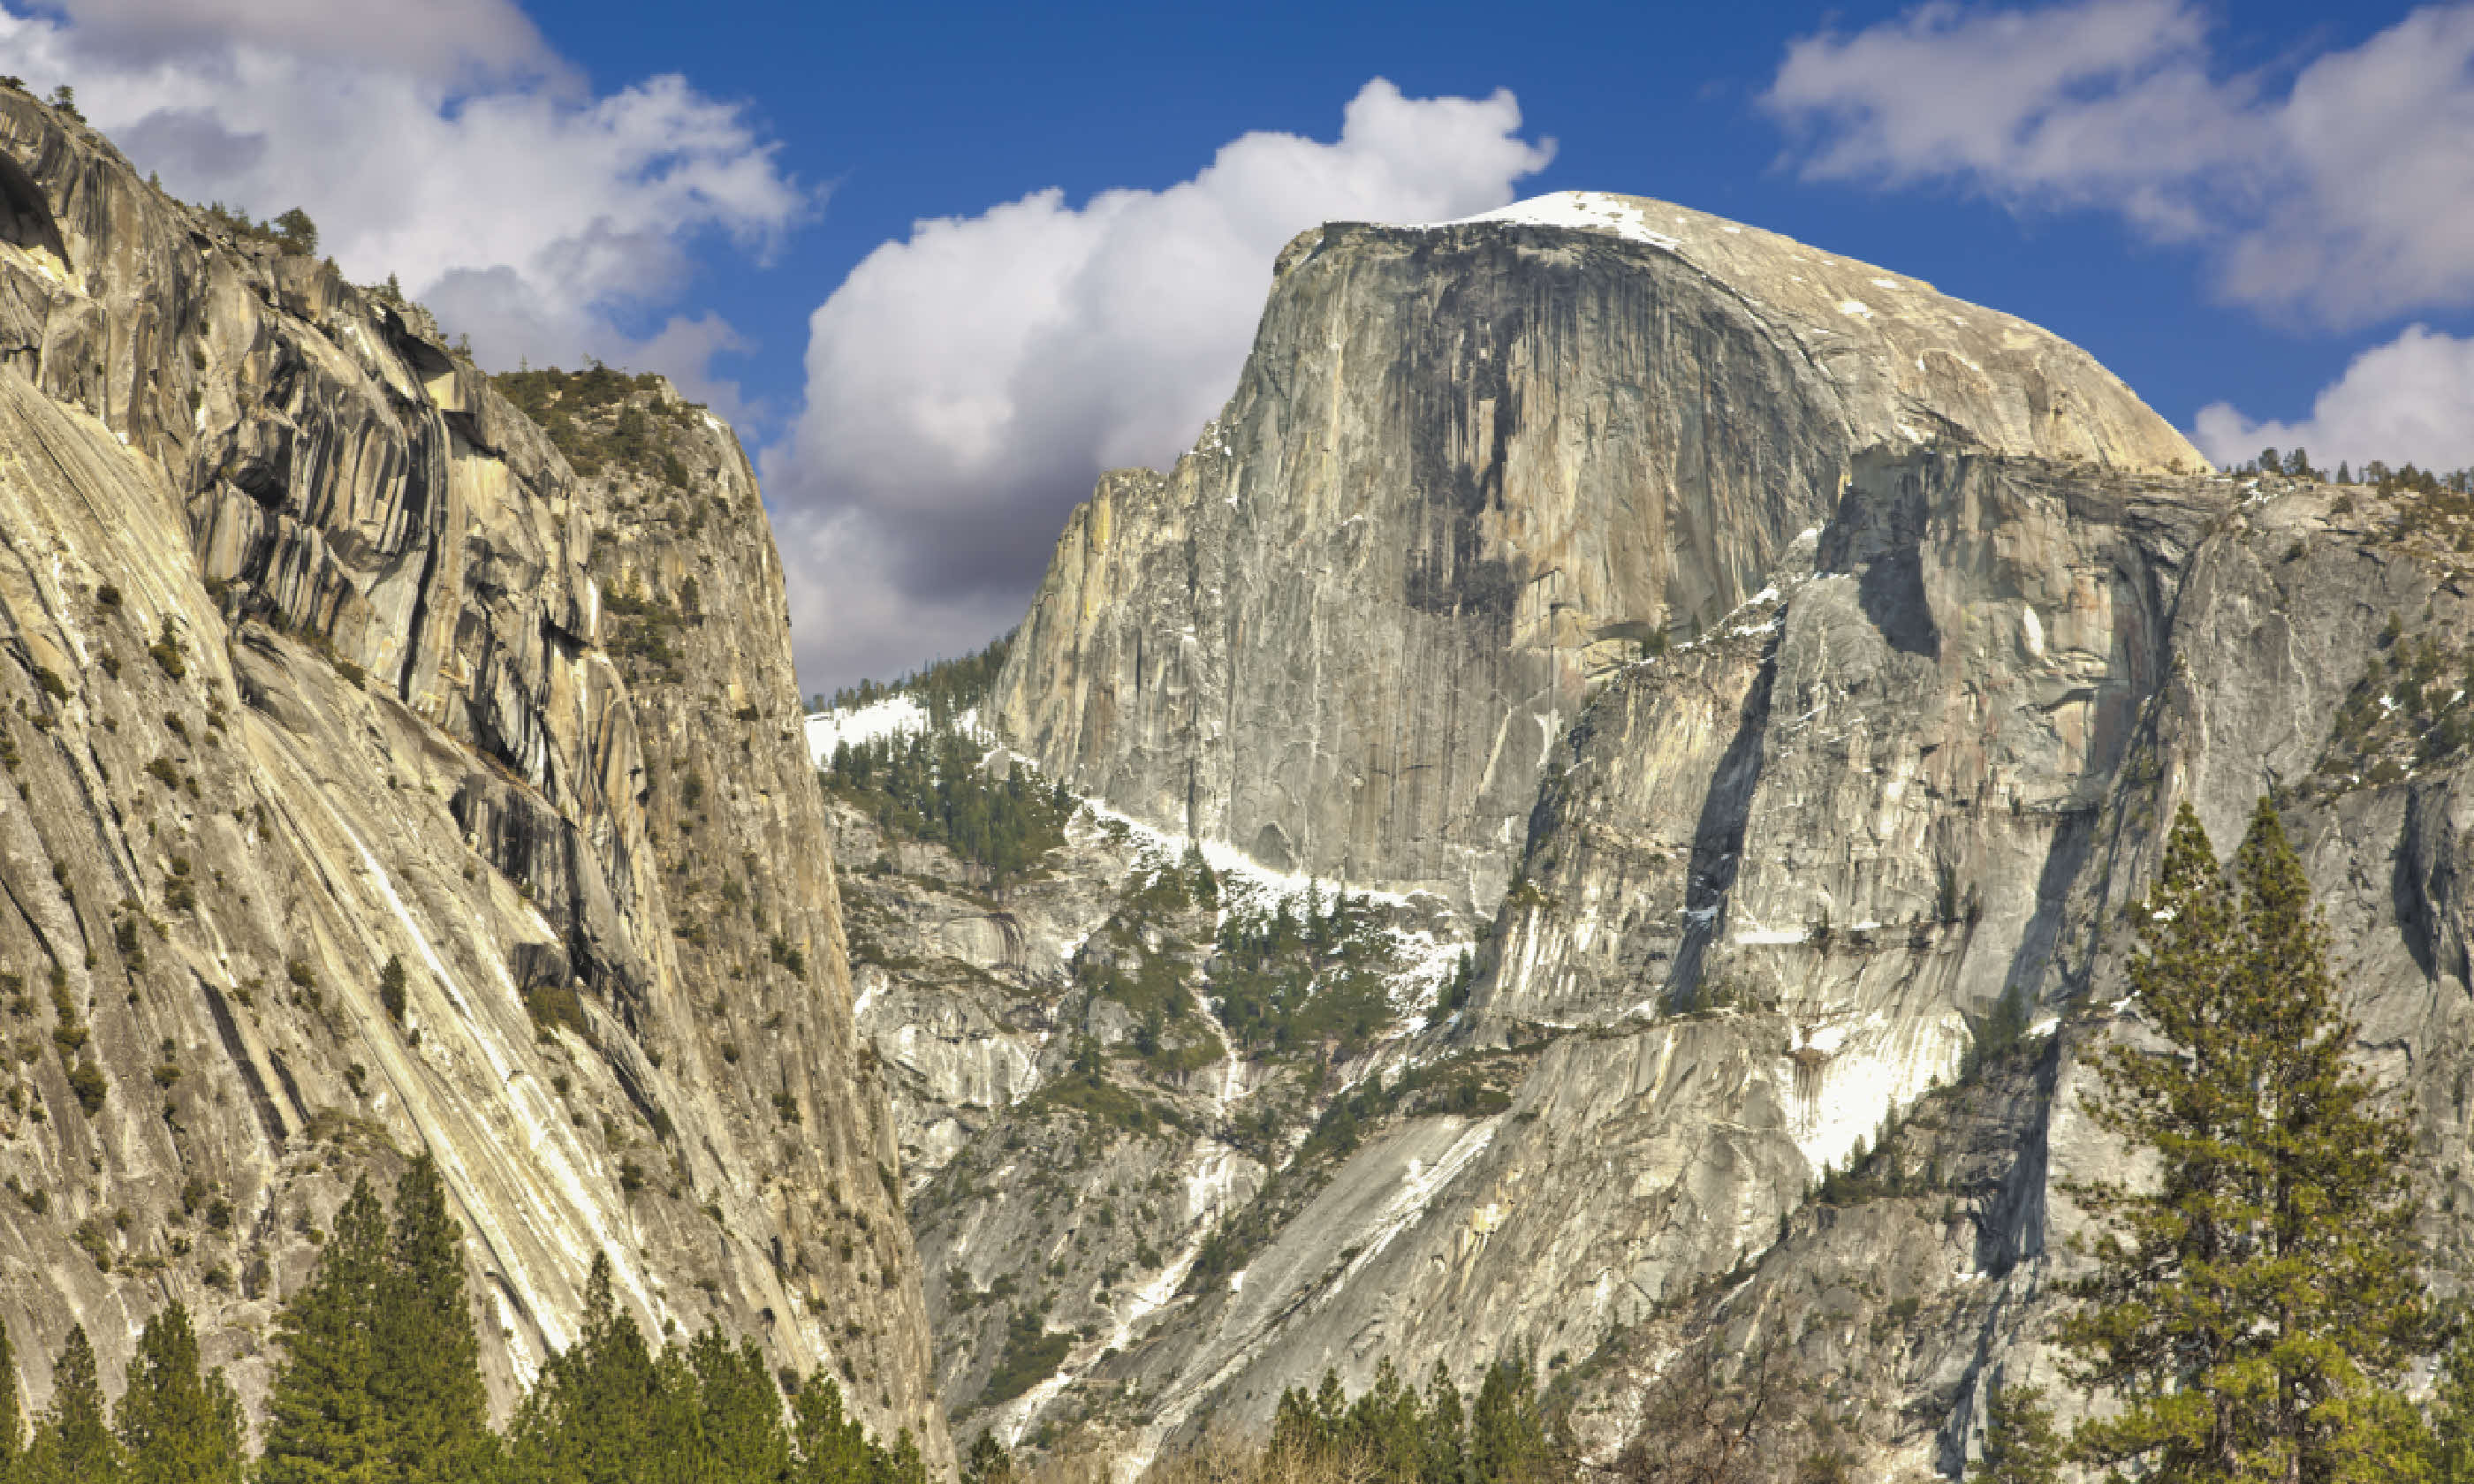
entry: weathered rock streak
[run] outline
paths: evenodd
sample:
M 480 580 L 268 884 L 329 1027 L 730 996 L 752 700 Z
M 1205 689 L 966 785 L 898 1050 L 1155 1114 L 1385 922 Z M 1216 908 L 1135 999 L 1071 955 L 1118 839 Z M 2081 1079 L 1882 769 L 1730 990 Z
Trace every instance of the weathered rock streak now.
M 231 235 L 149 186 L 92 132 L 12 92 L 0 105 L 0 720 L 9 776 L 0 792 L 0 966 L 20 989 L 4 1028 L 22 1050 L 0 1112 L 0 1172 L 30 1198 L 0 1201 L 0 1314 L 36 1372 L 71 1322 L 85 1323 L 114 1377 L 138 1323 L 169 1295 L 183 1298 L 253 1402 L 267 1374 L 259 1334 L 356 1172 L 386 1184 L 404 1150 L 434 1151 L 471 1232 L 486 1361 L 499 1400 L 571 1331 L 587 1263 L 603 1251 L 646 1326 L 721 1324 L 758 1338 L 785 1367 L 835 1366 L 870 1424 L 910 1427 L 949 1457 L 932 1393 L 916 1267 L 897 1204 L 892 1125 L 855 1035 L 830 848 L 800 740 L 781 572 L 746 460 L 726 426 L 658 387 L 633 396 L 676 463 L 673 485 L 614 467 L 585 478 L 411 307 L 344 283 L 331 266 Z M 75 1058 L 100 1067 L 105 1098 L 85 1109 L 65 1078 Z M 380 1002 L 379 971 L 393 958 L 407 970 L 400 1018 Z M 41 1044 L 51 1022 L 89 1028 L 83 1051 Z
M 1629 198 L 1578 197 L 1586 211 L 1535 210 L 1422 229 L 1337 224 L 1303 234 L 1283 252 L 1253 351 L 1228 407 L 1169 473 L 1112 472 L 1071 518 L 997 690 L 996 727 L 1050 773 L 1161 826 L 1229 841 L 1271 865 L 1491 905 L 1508 881 L 1549 753 L 1587 702 L 1591 677 L 1653 640 L 1705 632 L 1757 592 L 1795 535 L 1826 521 L 1861 451 L 1933 443 L 2137 472 L 2204 469 L 2187 443 L 2081 350 L 2013 318 L 1941 296 L 1925 283 L 1685 209 Z

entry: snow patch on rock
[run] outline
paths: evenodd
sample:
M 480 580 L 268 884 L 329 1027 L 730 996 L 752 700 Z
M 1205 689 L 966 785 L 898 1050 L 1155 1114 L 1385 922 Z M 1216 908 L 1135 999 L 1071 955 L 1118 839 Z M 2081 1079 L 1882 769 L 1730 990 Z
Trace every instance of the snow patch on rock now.
M 1477 215 L 1436 224 L 1419 224 L 1419 230 L 1485 223 L 1503 223 L 1568 227 L 1596 231 L 1649 245 L 1671 252 L 1679 250 L 1679 239 L 1650 228 L 1640 209 L 1618 197 L 1600 192 L 1565 191 L 1531 198 Z

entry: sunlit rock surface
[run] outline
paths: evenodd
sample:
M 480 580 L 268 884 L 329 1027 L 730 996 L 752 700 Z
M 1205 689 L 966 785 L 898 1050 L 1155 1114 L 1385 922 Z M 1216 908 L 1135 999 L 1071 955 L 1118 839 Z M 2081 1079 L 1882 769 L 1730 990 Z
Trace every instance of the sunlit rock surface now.
M 588 1263 L 607 1251 L 623 1299 L 653 1332 L 718 1321 L 795 1369 L 830 1368 L 872 1427 L 910 1427 L 947 1458 L 888 1112 L 854 1025 L 832 857 L 802 741 L 780 567 L 747 463 L 728 428 L 648 377 L 618 408 L 670 462 L 612 460 L 587 478 L 411 308 L 342 282 L 331 266 L 231 235 L 149 186 L 92 132 L 13 92 L 0 102 L 0 617 L 1 1031 L 16 1053 L 0 1078 L 0 1306 L 40 1405 L 48 1355 L 83 1322 L 114 1378 L 145 1316 L 178 1296 L 254 1406 L 269 1373 L 263 1328 L 358 1174 L 389 1185 L 409 1151 L 432 1150 L 469 1230 L 486 1367 L 500 1403 L 572 1329 Z M 400 1017 L 379 997 L 389 960 L 406 971 Z
M 1567 1382 L 1591 1447 L 1612 1448 L 1689 1338 L 1781 1346 L 1847 1422 L 1861 1478 L 1948 1476 L 1971 1456 L 1991 1378 L 2054 1379 L 2046 1330 L 2083 1220 L 2066 1186 L 2123 1166 L 2079 1108 L 2086 1047 L 2122 1025 L 2123 910 L 2142 891 L 2173 808 L 2188 798 L 2226 851 L 2261 793 L 2278 798 L 2322 900 L 2365 1061 L 2394 1081 L 2416 1117 L 2435 1286 L 2454 1292 L 2466 1254 L 2469 1045 L 2464 787 L 2474 513 L 2462 498 L 2221 477 L 2085 354 L 2016 320 L 1784 239 L 1635 198 L 1570 196 L 1431 228 L 1329 226 L 1283 253 L 1252 358 L 1226 410 L 1172 470 L 1113 472 L 1070 521 L 988 713 L 1009 745 L 1079 790 L 1167 831 L 1230 843 L 1267 867 L 1444 897 L 1491 921 L 1468 1003 L 1429 1024 L 1404 1013 L 1383 1054 L 1334 1069 L 1362 1092 L 1466 1067 L 1492 1079 L 1463 1106 L 1375 1093 L 1348 1152 L 1289 1179 L 1330 1098 L 1303 1107 L 1226 1229 L 1244 1236 L 1239 1269 L 1180 1290 L 1037 1405 L 1146 1450 L 1203 1427 L 1263 1422 L 1285 1386 L 1477 1367 L 1515 1352 Z
M 1857 451 L 1938 443 L 2137 472 L 2205 467 L 2187 443 L 2081 350 L 2013 318 L 1940 296 L 1929 285 L 1701 214 L 1624 197 L 1558 198 L 1441 228 L 1325 226 L 1284 251 L 1250 359 L 1227 408 L 1169 473 L 1113 472 L 1070 520 L 993 701 L 994 729 L 1054 776 L 1157 826 L 1228 841 L 1273 867 L 1445 896 L 1490 909 L 1509 879 L 1548 755 L 1587 703 L 1591 676 L 1656 636 L 1690 637 L 1757 593 L 1796 535 L 1828 519 Z

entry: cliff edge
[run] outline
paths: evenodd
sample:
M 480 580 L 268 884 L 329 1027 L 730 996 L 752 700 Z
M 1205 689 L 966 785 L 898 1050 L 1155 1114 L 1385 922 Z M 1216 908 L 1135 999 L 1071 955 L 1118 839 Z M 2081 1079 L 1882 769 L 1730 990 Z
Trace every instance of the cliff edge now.
M 266 1320 L 314 1261 L 321 1232 L 358 1173 L 385 1184 L 412 1149 L 435 1153 L 468 1232 L 486 1370 L 500 1404 L 572 1330 L 589 1262 L 607 1252 L 622 1300 L 653 1334 L 713 1322 L 760 1341 L 777 1366 L 838 1373 L 859 1415 L 885 1436 L 906 1425 L 948 1460 L 883 1089 L 855 1035 L 833 863 L 800 728 L 780 568 L 749 466 L 729 428 L 655 379 L 598 371 L 525 384 L 544 431 L 408 305 L 152 187 L 82 124 L 13 92 L 0 94 L 0 1025 L 15 1054 L 0 1078 L 0 1304 L 40 1405 L 43 1358 L 81 1322 L 114 1377 L 145 1315 L 178 1296 L 254 1407 L 267 1379 Z

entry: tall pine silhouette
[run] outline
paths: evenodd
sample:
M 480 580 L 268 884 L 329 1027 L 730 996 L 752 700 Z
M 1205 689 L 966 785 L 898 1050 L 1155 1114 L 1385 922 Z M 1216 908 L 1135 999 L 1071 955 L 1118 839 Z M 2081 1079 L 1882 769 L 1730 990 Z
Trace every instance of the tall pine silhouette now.
M 1988 1397 L 1986 1431 L 1979 1467 L 1969 1476 L 1977 1484 L 2056 1484 L 2063 1459 L 2063 1446 L 2039 1387 L 1999 1382 Z
M 2133 913 L 2142 950 L 2129 970 L 2139 1014 L 2163 1047 L 2116 1042 L 2093 1058 L 2098 1090 L 2086 1104 L 2098 1125 L 2154 1157 L 2153 1180 L 2073 1186 L 2100 1223 L 2093 1273 L 2074 1286 L 2081 1305 L 2062 1328 L 2074 1378 L 2113 1392 L 2121 1410 L 2077 1427 L 2074 1448 L 2084 1462 L 2173 1481 L 2283 1480 L 2305 1484 L 2410 1475 L 2419 1459 L 2413 1416 L 2390 1387 L 2422 1336 L 2426 1317 L 2411 1265 L 2406 1124 L 2345 1057 L 2356 1030 L 2339 1007 L 2308 886 L 2272 805 L 2261 800 L 2227 880 L 2190 805 L 2179 810 L 2153 892 Z
M 115 1484 L 121 1475 L 120 1449 L 110 1428 L 95 1353 L 82 1325 L 71 1328 L 54 1369 L 52 1401 L 40 1422 L 16 1477 L 24 1484 Z
M 820 1370 L 803 1388 L 794 1402 L 796 1442 L 801 1460 L 794 1477 L 802 1484 L 834 1484 L 873 1478 L 879 1451 L 870 1444 L 861 1424 L 847 1415 L 838 1384 Z
M 220 1370 L 203 1374 L 193 1327 L 185 1307 L 176 1301 L 147 1322 L 128 1369 L 126 1386 L 118 1407 L 118 1435 L 126 1455 L 126 1484 L 240 1484 L 245 1460 L 241 1406 Z
M 525 1484 L 663 1484 L 694 1479 L 699 1422 L 694 1405 L 692 1375 L 681 1357 L 655 1357 L 632 1317 L 618 1306 L 607 1255 L 596 1255 L 589 1276 L 580 1335 L 572 1346 L 550 1359 L 516 1414 L 508 1438 L 513 1476 Z
M 397 1185 L 387 1265 L 378 1286 L 370 1395 L 384 1424 L 390 1478 L 398 1484 L 455 1484 L 488 1472 L 496 1449 L 464 1275 L 461 1230 L 449 1208 L 446 1188 L 431 1156 L 424 1151 L 413 1160 Z
M 378 1484 L 389 1477 L 390 1431 L 373 1391 L 381 1293 L 388 1283 L 385 1213 L 363 1177 L 339 1209 L 317 1269 L 308 1282 L 286 1302 L 278 1319 L 278 1342 L 282 1353 L 269 1397 L 264 1454 L 258 1476 L 264 1484 Z
M 23 1424 L 13 1350 L 5 1322 L 0 1322 L 0 1481 L 12 1478 L 20 1457 L 23 1440 Z
M 777 1484 L 787 1477 L 790 1465 L 789 1440 L 782 1423 L 782 1398 L 754 1343 L 743 1339 L 734 1348 L 716 1327 L 709 1325 L 691 1345 L 687 1357 L 698 1389 L 703 1458 L 698 1476 L 710 1484 Z

